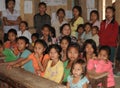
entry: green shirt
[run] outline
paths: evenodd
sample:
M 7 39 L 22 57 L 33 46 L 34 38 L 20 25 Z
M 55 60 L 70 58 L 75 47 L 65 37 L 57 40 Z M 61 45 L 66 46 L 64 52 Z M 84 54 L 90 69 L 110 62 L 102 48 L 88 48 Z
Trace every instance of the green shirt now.
M 12 50 L 10 49 L 5 48 L 3 51 L 3 53 L 5 56 L 5 62 L 8 62 L 16 60 L 16 57 Z

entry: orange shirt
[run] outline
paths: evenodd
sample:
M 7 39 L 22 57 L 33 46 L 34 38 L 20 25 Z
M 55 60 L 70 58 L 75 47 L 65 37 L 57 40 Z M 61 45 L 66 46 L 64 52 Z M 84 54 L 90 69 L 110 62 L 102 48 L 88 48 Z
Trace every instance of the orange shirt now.
M 34 55 L 34 53 L 33 53 L 29 55 L 28 59 L 32 60 L 32 62 L 35 72 L 40 69 L 38 61 Z M 40 57 L 39 60 L 42 64 L 42 65 L 46 63 L 45 62 L 49 60 L 50 58 L 48 54 L 44 54 L 46 55 Z M 43 77 L 44 76 L 44 72 L 42 72 L 39 74 Z
M 11 44 L 11 42 L 10 41 L 6 41 L 4 45 L 5 48 L 7 48 L 11 49 L 16 56 L 19 54 L 18 48 L 17 47 L 17 43 Z

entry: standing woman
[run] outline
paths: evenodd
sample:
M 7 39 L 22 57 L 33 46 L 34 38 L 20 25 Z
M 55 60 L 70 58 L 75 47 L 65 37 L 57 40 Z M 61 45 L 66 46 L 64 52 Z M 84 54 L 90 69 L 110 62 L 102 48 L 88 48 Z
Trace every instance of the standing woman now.
M 117 46 L 118 31 L 118 23 L 116 21 L 114 17 L 115 13 L 115 9 L 111 6 L 108 6 L 106 9 L 106 19 L 101 22 L 99 34 L 100 40 L 100 46 L 106 45 L 110 47 L 111 49 L 111 54 L 110 59 L 113 63 L 114 61 L 115 50 Z
M 15 29 L 17 31 L 18 31 L 20 22 L 21 22 L 21 19 L 19 11 L 18 11 L 14 9 L 15 5 L 15 0 L 6 0 L 6 8 L 7 8 L 4 12 L 3 10 L 2 16 L 3 14 L 3 22 L 4 26 L 3 24 L 4 36 L 4 41 L 8 40 L 7 39 L 7 35 L 6 37 L 8 31 L 10 31 L 8 30 L 12 28 Z
M 56 37 L 59 37 L 60 35 L 60 27 L 64 24 L 68 22 L 65 20 L 65 10 L 61 8 L 59 8 L 56 13 L 57 18 L 55 20 L 51 21 L 52 26 L 55 28 L 56 33 Z
M 79 6 L 74 6 L 72 10 L 73 12 L 73 17 L 70 22 L 71 29 L 72 31 L 71 30 L 71 35 L 77 38 L 78 38 L 78 36 L 77 31 L 76 31 L 79 24 L 83 24 L 84 22 L 82 17 L 81 16 L 82 12 L 82 8 Z

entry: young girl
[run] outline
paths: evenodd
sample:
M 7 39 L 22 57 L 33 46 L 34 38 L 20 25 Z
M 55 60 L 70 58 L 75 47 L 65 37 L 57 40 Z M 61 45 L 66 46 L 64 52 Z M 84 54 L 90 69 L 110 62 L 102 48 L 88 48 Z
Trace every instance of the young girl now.
M 10 68 L 14 66 L 14 65 L 19 63 L 27 58 L 31 53 L 27 48 L 29 44 L 29 41 L 26 37 L 22 36 L 18 38 L 17 41 L 17 47 L 19 51 L 19 54 L 17 56 L 17 60 L 12 62 L 9 62 L 8 64 L 8 68 Z M 30 72 L 34 72 L 34 70 L 32 66 L 32 62 L 31 61 L 29 62 L 23 66 L 24 69 Z
M 17 56 L 19 52 L 17 46 L 17 40 L 16 42 L 17 38 L 17 33 L 15 29 L 10 29 L 7 34 L 8 34 L 8 42 L 7 40 L 4 44 L 5 48 L 7 48 L 11 49 L 16 56 Z
M 53 27 L 54 27 L 56 32 L 56 36 L 59 37 L 60 35 L 60 27 L 64 24 L 68 22 L 65 20 L 65 10 L 61 8 L 59 8 L 56 13 L 57 16 L 56 19 L 52 20 L 51 23 Z
M 92 25 L 93 26 L 97 26 L 99 29 L 100 27 L 99 14 L 100 13 L 96 10 L 92 10 L 90 13 L 90 22 Z
M 20 26 L 19 24 L 19 29 L 20 29 L 17 33 L 18 37 L 23 36 L 24 36 L 29 39 L 29 42 L 32 43 L 31 38 L 31 34 L 28 30 L 28 23 L 25 21 L 21 21 Z
M 85 61 L 84 61 L 80 59 L 76 60 L 72 65 L 71 70 L 71 74 L 72 75 L 68 76 L 67 81 L 67 88 L 88 88 L 88 84 L 89 82 L 87 78 L 85 77 L 86 73 L 86 66 Z
M 47 46 L 46 42 L 43 40 L 38 39 L 38 40 L 35 41 L 34 48 L 34 52 L 27 57 L 28 58 L 23 61 L 15 65 L 14 66 L 14 67 L 18 67 L 23 65 L 30 61 L 32 61 L 32 64 L 34 69 L 34 73 L 39 76 L 43 76 L 42 77 L 44 76 L 44 72 L 46 68 L 48 62 L 50 58 L 48 54 L 45 54 L 45 49 L 46 51 Z
M 99 58 L 89 60 L 87 66 L 88 72 L 102 73 L 107 72 L 108 73 L 107 80 L 107 88 L 115 88 L 115 83 L 113 71 L 112 64 L 113 63 L 109 61 L 110 54 L 111 50 L 110 52 L 110 47 L 106 46 L 101 46 L 99 50 L 98 57 Z
M 62 49 L 61 55 L 62 57 L 61 58 L 62 62 L 65 62 L 67 59 L 66 55 L 67 49 L 67 48 L 69 45 L 71 41 L 71 38 L 67 36 L 66 36 L 62 37 L 62 39 L 60 41 L 60 45 Z
M 91 59 L 91 58 L 96 56 L 97 54 L 97 50 L 96 43 L 91 39 L 89 39 L 85 41 L 83 45 L 83 57 L 82 57 L 86 62 L 90 61 L 88 60 Z
M 64 36 L 70 36 L 71 40 L 71 42 L 75 42 L 73 43 L 77 42 L 77 41 L 76 37 L 72 36 L 71 35 L 71 30 L 70 25 L 66 23 L 67 24 L 63 24 L 60 28 L 60 31 L 61 35 L 59 36 L 57 40 L 58 40 L 58 44 L 60 44 L 60 39 Z
M 64 75 L 62 83 L 65 84 L 67 83 L 67 78 L 70 74 L 70 70 L 72 66 L 72 63 L 76 60 L 78 59 L 80 54 L 79 53 L 80 48 L 79 44 L 75 43 L 72 43 L 68 46 L 67 51 L 67 56 L 68 60 L 64 62 Z
M 52 43 L 52 39 L 50 35 L 50 29 L 51 29 L 50 25 L 46 24 L 42 27 L 42 37 L 40 39 L 46 40 L 44 41 L 49 45 L 53 44 Z
M 91 39 L 92 35 L 91 31 L 92 25 L 89 23 L 85 23 L 84 28 L 85 30 L 81 37 L 82 41 L 84 41 L 88 39 Z
M 74 16 L 71 21 L 70 24 L 71 28 L 72 32 L 71 30 L 71 35 L 77 38 L 78 38 L 77 33 L 76 31 L 79 24 L 83 24 L 84 22 L 82 16 L 81 18 L 82 10 L 80 6 L 74 6 L 72 10 L 73 12 L 73 16 Z
M 51 60 L 48 62 L 47 67 L 45 71 L 45 73 L 44 77 L 55 82 L 60 83 L 62 79 L 64 71 L 63 63 L 60 61 L 60 55 L 61 49 L 59 45 L 53 44 L 54 45 L 50 45 L 49 48 L 48 52 Z

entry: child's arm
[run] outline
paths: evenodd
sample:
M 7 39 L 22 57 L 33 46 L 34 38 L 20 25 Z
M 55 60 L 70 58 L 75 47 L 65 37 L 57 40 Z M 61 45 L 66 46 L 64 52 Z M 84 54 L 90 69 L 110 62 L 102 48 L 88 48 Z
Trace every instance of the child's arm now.
M 68 81 L 66 87 L 66 88 L 70 88 L 70 85 Z

